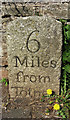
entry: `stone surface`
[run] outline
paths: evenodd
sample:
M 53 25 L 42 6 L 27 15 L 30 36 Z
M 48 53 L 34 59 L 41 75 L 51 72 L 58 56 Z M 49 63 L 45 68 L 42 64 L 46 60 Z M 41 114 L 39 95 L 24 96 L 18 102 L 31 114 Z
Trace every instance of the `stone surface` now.
M 0 1 L 0 65 L 1 67 L 2 63 L 2 57 L 1 59 L 2 55 L 2 43 L 1 45 L 2 41 L 2 24 L 1 13 L 1 9 L 2 5 L 1 0 Z M 0 120 L 2 117 L 2 83 L 0 82 Z M 0 67 L 0 80 L 2 79 L 2 68 Z
M 69 3 L 46 3 L 48 4 L 42 3 L 16 3 L 16 5 L 15 7 L 15 3 L 12 3 L 8 4 L 10 3 L 6 3 L 2 5 L 2 15 L 4 19 L 3 18 L 3 23 L 6 22 L 10 21 L 8 19 L 12 20 L 10 19 L 12 18 L 13 20 L 13 17 L 18 17 L 23 16 L 21 17 L 30 16 L 35 16 L 33 15 L 37 16 L 35 15 L 40 16 L 47 15 L 48 14 L 53 17 L 57 19 L 68 19 L 68 14 L 69 12 L 68 11 Z
M 68 8 L 68 19 L 70 19 L 70 3 L 69 1 Z
M 51 2 L 69 2 L 70 0 L 2 0 L 2 2 L 46 2 L 44 3 Z
M 22 109 L 13 109 L 7 112 L 4 112 L 4 109 L 3 111 L 4 113 L 2 117 L 5 118 L 31 118 L 30 112 L 32 111 L 27 107 L 25 108 L 27 109 L 20 108 Z
M 8 75 L 9 81 L 9 86 L 10 96 L 11 98 L 16 97 L 26 97 L 32 99 L 39 98 L 43 95 L 41 94 L 46 94 L 46 89 L 50 88 L 58 94 L 59 94 L 60 75 L 61 65 L 61 57 L 62 39 L 62 24 L 58 21 L 52 18 L 51 16 L 47 15 L 48 16 L 44 16 L 38 17 L 39 16 L 31 17 L 17 18 L 17 19 L 9 23 L 7 27 L 7 43 L 8 61 L 8 71 L 9 77 Z

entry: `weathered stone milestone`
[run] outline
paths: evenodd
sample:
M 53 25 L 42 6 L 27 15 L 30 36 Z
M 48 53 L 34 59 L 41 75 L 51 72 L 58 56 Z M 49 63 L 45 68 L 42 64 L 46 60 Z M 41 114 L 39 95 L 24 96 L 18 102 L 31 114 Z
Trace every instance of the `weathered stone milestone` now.
M 60 22 L 53 18 L 49 15 L 45 16 L 37 16 L 18 18 L 7 25 L 7 43 L 8 61 L 8 69 L 9 77 L 8 75 L 9 81 L 9 89 L 11 98 L 19 96 L 20 97 L 39 98 L 44 94 L 44 95 L 46 94 L 46 90 L 49 88 L 56 92 L 58 95 L 59 91 L 60 78 L 61 62 L 61 57 L 62 39 L 62 25 Z

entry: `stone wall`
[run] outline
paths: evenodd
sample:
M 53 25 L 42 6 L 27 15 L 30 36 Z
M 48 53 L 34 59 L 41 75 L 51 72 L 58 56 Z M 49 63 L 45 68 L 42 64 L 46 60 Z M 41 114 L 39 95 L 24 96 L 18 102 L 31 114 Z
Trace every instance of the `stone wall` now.
M 38 16 L 42 15 L 46 15 L 49 14 L 53 17 L 57 19 L 61 19 L 59 18 L 64 19 L 68 19 L 68 3 L 41 3 L 37 2 L 39 3 L 15 3 L 17 4 L 13 3 L 3 3 L 2 8 L 2 14 L 3 18 L 14 17 L 18 17 L 22 16 L 23 17 L 27 16 L 40 15 Z

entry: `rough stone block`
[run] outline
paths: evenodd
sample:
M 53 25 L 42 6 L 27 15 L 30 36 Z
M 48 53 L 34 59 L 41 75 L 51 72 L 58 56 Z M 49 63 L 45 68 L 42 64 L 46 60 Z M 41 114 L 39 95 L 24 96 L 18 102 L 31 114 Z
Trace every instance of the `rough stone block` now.
M 44 94 L 46 94 L 46 90 L 49 88 L 56 92 L 58 95 L 59 93 L 60 78 L 61 68 L 61 58 L 62 40 L 62 24 L 58 21 L 52 18 L 52 17 L 48 15 L 46 16 L 34 16 L 30 17 L 18 18 L 7 25 L 7 43 L 8 61 L 8 71 L 9 77 L 8 75 L 9 81 L 9 86 L 10 96 L 13 97 L 18 97 L 16 96 L 25 97 L 34 98 L 38 98 L 42 96 Z

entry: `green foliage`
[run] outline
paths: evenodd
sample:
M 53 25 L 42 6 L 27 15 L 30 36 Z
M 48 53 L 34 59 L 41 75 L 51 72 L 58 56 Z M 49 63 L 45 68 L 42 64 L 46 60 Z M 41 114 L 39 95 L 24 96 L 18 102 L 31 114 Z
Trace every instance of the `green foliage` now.
M 69 114 L 70 104 L 70 90 L 68 90 L 68 91 L 65 95 L 64 93 L 61 95 L 51 94 L 50 96 L 46 95 L 47 96 L 42 96 L 42 102 L 45 101 L 46 97 L 49 103 L 51 107 L 52 105 L 52 110 L 50 106 L 50 108 L 47 108 L 50 110 L 46 112 L 49 112 L 54 111 L 54 105 L 57 104 L 60 106 L 60 109 L 55 111 L 58 112 L 58 116 L 62 117 L 63 118 L 69 118 Z
M 0 80 L 0 82 L 5 83 L 5 87 L 6 86 L 8 85 L 7 79 L 6 78 L 2 78 L 4 79 Z
M 68 90 L 69 88 L 70 90 L 70 25 L 66 24 L 67 22 L 67 20 L 64 20 L 60 19 L 61 23 L 62 21 L 63 33 L 63 46 L 62 59 L 62 71 L 61 84 L 61 94 L 64 94 L 62 93 L 66 94 Z
M 62 19 L 58 20 L 63 23 L 67 22 L 67 20 Z

